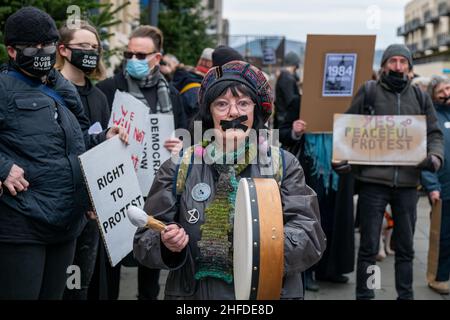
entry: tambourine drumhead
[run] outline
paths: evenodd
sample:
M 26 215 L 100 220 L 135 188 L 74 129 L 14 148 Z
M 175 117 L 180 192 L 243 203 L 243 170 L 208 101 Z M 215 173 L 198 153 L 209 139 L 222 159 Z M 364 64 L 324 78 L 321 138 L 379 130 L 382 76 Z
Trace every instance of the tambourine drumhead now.
M 236 299 L 244 299 L 248 300 L 250 291 L 252 276 L 252 244 L 253 234 L 251 218 L 252 219 L 248 183 L 246 179 L 241 179 L 236 197 L 233 237 L 233 262 L 235 291 Z
M 236 197 L 233 238 L 233 258 L 235 297 L 239 300 L 251 300 L 256 299 L 260 300 L 279 299 L 282 285 L 284 254 L 284 235 L 281 200 L 278 185 L 274 179 L 260 179 L 242 178 L 239 184 Z

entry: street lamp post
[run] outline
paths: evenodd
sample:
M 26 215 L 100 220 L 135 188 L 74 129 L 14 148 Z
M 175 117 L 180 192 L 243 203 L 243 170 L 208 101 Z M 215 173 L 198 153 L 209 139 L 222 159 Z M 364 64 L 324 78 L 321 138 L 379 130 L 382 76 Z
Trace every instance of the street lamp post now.
M 158 25 L 158 20 L 159 8 L 160 0 L 150 0 L 150 25 L 157 27 Z

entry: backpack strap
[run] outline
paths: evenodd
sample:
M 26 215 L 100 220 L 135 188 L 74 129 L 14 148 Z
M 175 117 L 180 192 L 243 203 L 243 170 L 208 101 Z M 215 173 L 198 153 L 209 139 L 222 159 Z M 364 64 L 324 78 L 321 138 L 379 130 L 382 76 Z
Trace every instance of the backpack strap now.
M 191 146 L 182 154 L 181 159 L 176 168 L 173 183 L 173 194 L 178 197 L 182 194 L 185 188 L 185 184 L 192 167 L 194 154 L 194 147 L 196 146 Z
M 180 93 L 180 95 L 193 88 L 198 88 L 202 85 L 200 83 L 192 82 L 194 83 L 190 83 L 183 87 L 179 93 Z
M 60 105 L 66 107 L 65 101 L 64 100 L 56 91 L 45 85 L 40 83 L 37 83 L 26 77 L 22 74 L 14 70 L 8 70 L 7 75 L 12 76 L 12 77 L 24 82 L 30 86 L 36 88 L 46 95 L 53 99 Z
M 374 80 L 370 80 L 364 83 L 364 105 L 363 107 L 364 109 L 362 113 L 363 114 L 375 115 L 375 106 L 376 90 L 376 86 L 377 82 Z
M 284 177 L 285 167 L 285 160 L 284 153 L 282 149 L 274 146 L 271 146 L 270 152 L 271 158 L 273 177 L 277 182 L 280 187 L 281 183 Z

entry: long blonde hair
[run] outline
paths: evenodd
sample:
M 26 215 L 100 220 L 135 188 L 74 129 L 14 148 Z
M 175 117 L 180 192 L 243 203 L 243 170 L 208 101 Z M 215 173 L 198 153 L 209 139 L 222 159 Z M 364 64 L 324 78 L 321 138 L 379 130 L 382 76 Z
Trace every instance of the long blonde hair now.
M 78 25 L 79 26 L 75 28 L 71 26 L 70 29 L 67 25 L 67 21 L 59 30 L 60 37 L 59 44 L 67 45 L 73 38 L 76 31 L 81 30 L 86 30 L 92 32 L 96 36 L 99 48 L 99 58 L 96 69 L 88 76 L 91 78 L 97 80 L 101 80 L 106 78 L 106 69 L 102 59 L 102 54 L 103 52 L 99 35 L 95 27 L 91 26 L 87 21 L 81 20 L 77 20 Z M 57 53 L 57 58 L 55 66 L 56 69 L 60 70 L 63 68 L 65 61 L 64 57 L 61 56 L 58 48 Z

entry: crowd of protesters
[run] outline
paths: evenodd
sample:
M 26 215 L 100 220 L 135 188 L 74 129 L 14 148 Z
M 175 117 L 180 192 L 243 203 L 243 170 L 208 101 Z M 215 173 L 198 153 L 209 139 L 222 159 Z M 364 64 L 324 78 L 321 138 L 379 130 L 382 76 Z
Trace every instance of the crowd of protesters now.
M 261 177 L 259 165 L 219 165 L 217 160 L 226 153 L 213 141 L 201 141 L 201 149 L 215 147 L 214 165 L 193 166 L 181 184 L 192 186 L 207 182 L 212 190 L 201 206 L 201 219 L 194 225 L 187 223 L 183 212 L 198 205 L 190 190 L 173 194 L 172 185 L 181 170 L 168 160 L 161 168 L 146 199 L 145 209 L 171 225 L 163 232 L 139 229 L 134 239 L 134 250 L 115 267 L 111 267 L 86 190 L 77 156 L 117 134 L 125 144 L 129 138 L 122 128 L 108 126 L 116 90 L 126 92 L 142 102 L 152 114 L 173 114 L 174 127 L 192 130 L 194 121 L 202 121 L 203 129 L 216 128 L 225 142 L 233 139 L 239 143 L 233 150 L 233 159 L 249 158 L 262 151 L 263 137 L 256 147 L 244 142 L 250 129 L 266 129 L 274 108 L 273 129 L 278 129 L 282 149 L 278 152 L 286 165 L 278 177 L 285 221 L 285 271 L 282 298 L 303 300 L 306 290 L 319 291 L 317 280 L 346 284 L 356 264 L 356 299 L 374 299 L 374 290 L 368 287 L 368 267 L 375 264 L 380 251 L 383 221 L 388 205 L 391 209 L 394 248 L 385 251 L 395 253 L 395 285 L 399 299 L 414 299 L 413 284 L 414 234 L 417 215 L 418 189 L 423 188 L 432 204 L 442 199 L 442 210 L 437 277 L 428 283 L 430 288 L 441 294 L 449 294 L 450 258 L 450 167 L 445 160 L 450 153 L 450 79 L 440 76 L 427 79 L 414 74 L 412 54 L 406 46 L 395 44 L 385 49 L 378 74 L 358 90 L 347 110 L 347 114 L 390 115 L 425 115 L 427 125 L 427 157 L 416 166 L 351 165 L 346 161 L 332 163 L 331 154 L 333 139 L 332 133 L 310 133 L 304 120 L 300 119 L 301 101 L 298 72 L 300 57 L 293 52 L 287 53 L 273 93 L 265 73 L 248 63 L 240 53 L 227 46 L 203 49 L 195 66 L 186 66 L 171 53 L 164 53 L 164 35 L 157 27 L 141 25 L 133 30 L 123 51 L 123 60 L 113 76 L 106 78 L 102 45 L 97 30 L 87 21 L 79 21 L 76 27 L 65 24 L 58 30 L 52 17 L 37 8 L 25 7 L 12 14 L 6 21 L 4 33 L 9 60 L 1 69 L 0 82 L 0 299 L 103 299 L 114 300 L 119 298 L 121 265 L 138 268 L 138 300 L 157 299 L 160 293 L 160 268 L 170 269 L 164 296 L 169 299 L 234 299 L 230 269 L 232 255 L 229 250 L 230 225 L 215 226 L 226 208 L 226 220 L 234 215 L 234 200 L 237 182 L 242 177 Z M 66 289 L 67 268 L 72 264 L 81 268 L 81 289 Z M 177 138 L 167 138 L 163 145 L 169 152 L 178 153 L 183 142 Z M 355 227 L 360 232 L 360 246 L 355 260 Z M 195 153 L 197 149 L 193 146 L 184 153 Z M 359 200 L 354 209 L 354 194 Z M 218 238 L 210 237 L 215 231 Z

